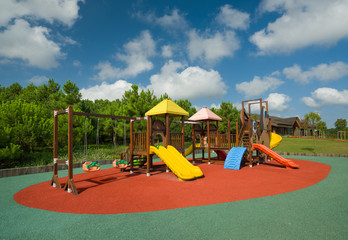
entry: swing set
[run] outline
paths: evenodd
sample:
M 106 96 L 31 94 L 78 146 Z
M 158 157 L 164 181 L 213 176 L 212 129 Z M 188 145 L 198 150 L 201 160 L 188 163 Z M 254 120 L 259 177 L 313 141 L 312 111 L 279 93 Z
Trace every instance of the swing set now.
M 99 161 L 99 118 L 108 118 L 115 119 L 114 146 L 116 152 L 116 119 L 124 119 L 124 129 L 125 127 L 126 120 L 136 120 L 136 118 L 132 117 L 109 115 L 99 114 L 78 112 L 74 112 L 72 106 L 69 106 L 66 110 L 58 111 L 54 110 L 54 120 L 53 143 L 53 157 L 54 161 L 53 170 L 53 176 L 51 181 L 51 185 L 59 190 L 61 187 L 60 181 L 58 175 L 58 164 L 66 164 L 68 167 L 68 177 L 67 181 L 64 186 L 63 190 L 76 195 L 78 194 L 73 178 L 73 116 L 86 116 L 85 127 L 84 150 L 87 161 L 87 117 L 98 117 L 97 126 L 97 132 L 96 143 L 98 159 Z M 58 119 L 59 115 L 63 115 L 68 114 L 68 160 L 58 160 Z M 83 165 L 83 170 L 87 172 L 92 172 L 100 170 L 100 164 L 96 162 L 86 161 Z M 115 160 L 114 163 L 114 167 L 124 168 L 123 164 L 127 165 L 123 162 Z M 124 145 L 126 142 L 126 134 L 124 134 Z

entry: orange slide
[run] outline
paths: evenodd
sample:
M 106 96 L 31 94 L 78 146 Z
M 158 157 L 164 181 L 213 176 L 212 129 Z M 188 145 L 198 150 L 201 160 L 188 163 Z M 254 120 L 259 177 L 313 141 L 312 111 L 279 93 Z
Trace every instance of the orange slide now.
M 253 149 L 257 149 L 263 152 L 274 159 L 275 160 L 280 163 L 286 166 L 286 168 L 299 168 L 299 166 L 292 161 L 288 159 L 286 159 L 270 149 L 264 145 L 262 144 L 253 144 Z

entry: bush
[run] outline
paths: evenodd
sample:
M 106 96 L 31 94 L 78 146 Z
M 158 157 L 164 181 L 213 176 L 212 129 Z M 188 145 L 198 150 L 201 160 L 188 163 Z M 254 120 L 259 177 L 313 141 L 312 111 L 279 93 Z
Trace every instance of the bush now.
M 19 163 L 20 162 L 23 151 L 21 150 L 21 146 L 10 143 L 10 145 L 5 147 L 6 148 L 0 148 L 0 168 L 5 168 L 12 167 Z

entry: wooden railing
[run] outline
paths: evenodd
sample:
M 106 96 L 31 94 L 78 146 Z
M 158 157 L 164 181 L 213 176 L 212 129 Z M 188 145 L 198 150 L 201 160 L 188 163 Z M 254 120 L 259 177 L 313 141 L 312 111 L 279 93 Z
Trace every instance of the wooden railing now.
M 234 134 L 230 134 L 230 142 L 231 146 L 229 146 L 229 141 L 228 136 L 229 138 L 228 134 L 213 134 L 211 135 L 210 136 L 210 147 L 213 148 L 223 148 L 228 149 L 236 145 L 236 135 Z
M 170 145 L 171 145 L 177 149 L 179 150 L 182 149 L 183 144 L 182 143 L 182 133 L 170 133 Z
M 146 132 L 137 132 L 132 134 L 133 147 L 133 151 L 146 151 Z
M 230 145 L 231 149 L 233 147 L 237 147 L 237 135 L 235 134 L 231 134 L 231 147 Z

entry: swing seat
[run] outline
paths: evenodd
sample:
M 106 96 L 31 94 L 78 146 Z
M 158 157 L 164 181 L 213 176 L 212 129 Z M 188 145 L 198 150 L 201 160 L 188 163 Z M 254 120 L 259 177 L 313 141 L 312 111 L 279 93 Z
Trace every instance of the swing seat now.
M 121 170 L 121 171 L 128 167 L 126 160 L 125 162 L 125 160 L 115 159 L 113 162 L 113 167 L 116 168 L 120 168 Z
M 83 167 L 83 171 L 88 172 L 95 172 L 100 170 L 100 167 L 96 166 L 92 166 L 88 168 L 87 166 L 93 162 L 89 161 L 87 162 L 85 162 L 82 167 Z

